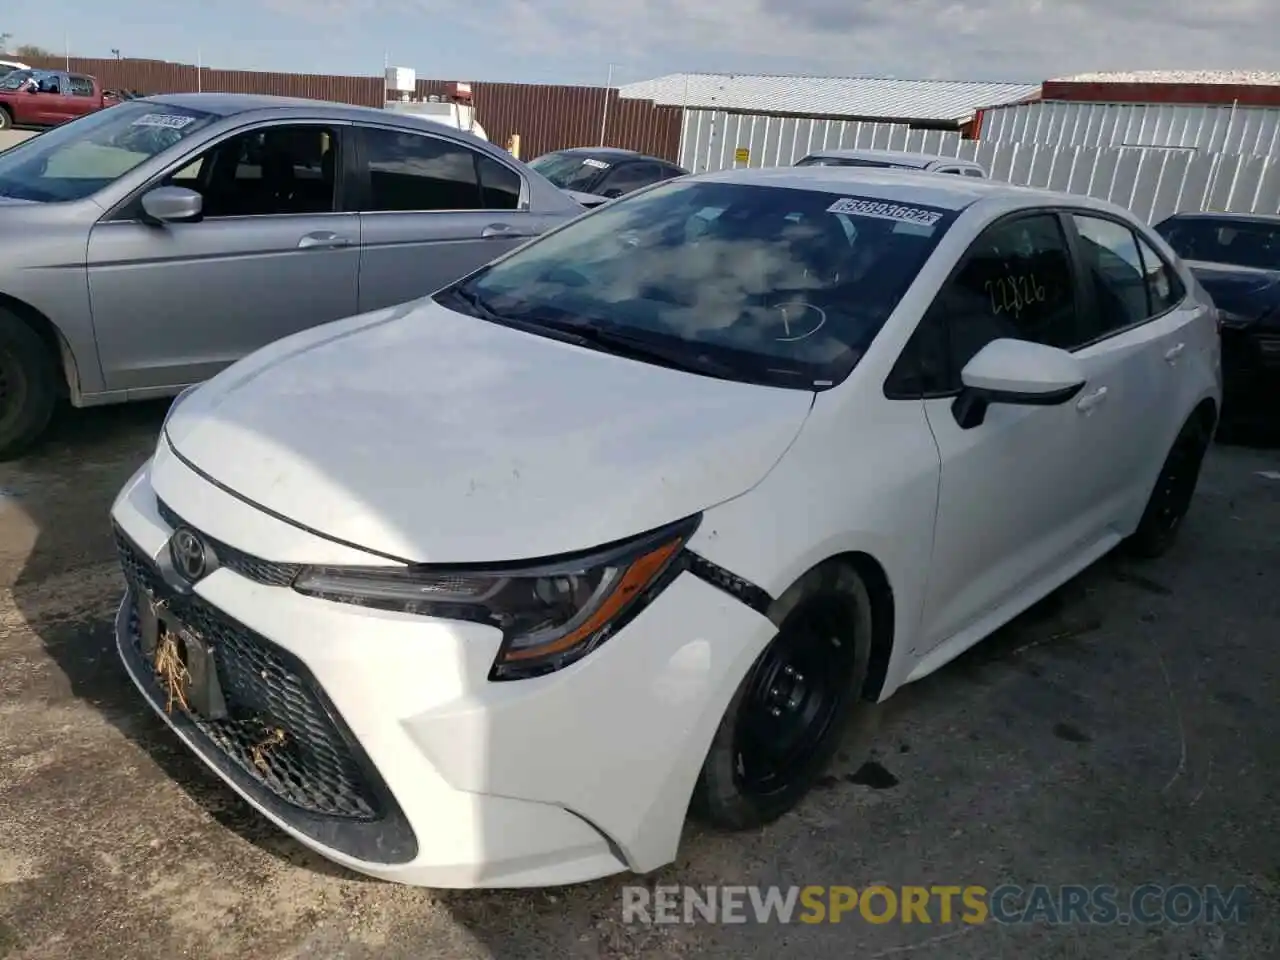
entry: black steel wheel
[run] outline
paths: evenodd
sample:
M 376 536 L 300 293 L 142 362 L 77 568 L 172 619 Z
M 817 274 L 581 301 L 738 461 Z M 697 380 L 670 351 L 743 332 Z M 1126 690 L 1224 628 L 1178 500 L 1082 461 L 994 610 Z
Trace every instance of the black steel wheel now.
M 21 319 L 0 308 L 0 460 L 10 459 L 26 451 L 45 429 L 54 410 L 58 392 L 57 374 L 54 359 L 39 336 Z
M 1207 418 L 1196 414 L 1184 425 L 1167 456 L 1135 533 L 1126 542 L 1126 551 L 1139 558 L 1154 558 L 1163 554 L 1172 546 L 1193 499 L 1203 462 L 1210 444 L 1211 426 Z
M 726 829 L 748 829 L 773 821 L 794 807 L 822 774 L 853 723 L 860 721 L 869 729 L 876 706 L 863 699 L 873 627 L 870 598 L 865 583 L 851 567 L 833 562 L 813 569 L 775 603 L 774 619 L 779 625 L 776 636 L 755 661 L 733 695 L 713 739 L 694 791 L 691 812 L 701 819 Z
M 805 778 L 822 750 L 832 728 L 857 693 L 846 680 L 855 663 L 856 645 L 846 636 L 849 609 L 846 597 L 820 595 L 801 605 L 785 629 L 778 634 L 751 671 L 734 732 L 735 776 L 740 790 L 746 795 L 767 798 L 789 790 L 797 781 Z

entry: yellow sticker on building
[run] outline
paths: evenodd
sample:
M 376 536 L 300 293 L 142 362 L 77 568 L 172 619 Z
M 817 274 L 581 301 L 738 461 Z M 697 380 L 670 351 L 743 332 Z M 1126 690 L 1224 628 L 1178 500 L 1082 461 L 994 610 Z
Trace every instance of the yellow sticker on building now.
M 749 149 L 744 147 L 740 147 L 735 150 L 735 163 L 749 163 Z

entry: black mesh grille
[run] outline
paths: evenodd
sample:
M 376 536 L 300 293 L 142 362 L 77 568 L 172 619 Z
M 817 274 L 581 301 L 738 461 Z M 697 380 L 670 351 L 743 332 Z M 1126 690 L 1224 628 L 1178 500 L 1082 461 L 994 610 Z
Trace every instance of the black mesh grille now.
M 164 582 L 155 566 L 117 529 L 116 542 L 122 566 L 134 596 L 162 600 L 174 618 L 204 639 L 211 647 L 230 717 L 212 721 L 183 711 L 203 736 L 252 780 L 288 804 L 317 815 L 363 820 L 377 820 L 383 813 L 379 793 L 352 752 L 304 667 L 290 654 L 232 620 L 197 596 L 177 593 Z M 141 657 L 140 622 L 136 603 L 130 612 L 129 639 L 137 656 Z
M 289 586 L 301 571 L 302 565 L 263 560 L 208 536 L 202 532 L 201 536 L 212 549 L 222 567 L 227 568 L 257 583 L 274 586 Z M 160 500 L 157 505 L 161 518 L 172 528 L 191 526 Z

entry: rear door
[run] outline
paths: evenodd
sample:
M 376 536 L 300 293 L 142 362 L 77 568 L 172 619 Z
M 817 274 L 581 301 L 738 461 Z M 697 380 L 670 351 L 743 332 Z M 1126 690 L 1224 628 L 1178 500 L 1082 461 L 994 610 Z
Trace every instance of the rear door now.
M 1142 248 L 1147 246 L 1123 219 L 1092 212 L 1072 211 L 1066 218 L 1086 288 L 1084 320 L 1086 343 L 1076 352 L 1093 379 L 1107 388 L 1092 411 L 1094 452 L 1107 478 L 1101 502 L 1117 534 L 1146 501 L 1150 486 L 1190 405 L 1180 398 L 1179 366 L 1190 358 L 1187 325 L 1195 320 L 1196 307 L 1175 296 L 1168 275 L 1160 282 L 1156 265 L 1150 277 Z
M 186 156 L 91 230 L 88 248 L 89 295 L 107 389 L 161 389 L 201 381 L 257 348 L 300 330 L 357 313 L 359 215 L 339 212 L 344 185 L 344 123 L 302 120 L 264 124 L 230 135 L 200 153 Z M 152 224 L 143 219 L 139 199 L 147 190 L 168 185 L 192 188 L 204 198 L 204 216 L 199 222 Z
M 361 224 L 359 303 L 361 312 L 422 298 L 474 270 L 545 229 L 544 218 L 529 211 L 523 176 L 511 165 L 448 136 L 373 125 L 358 125 L 357 175 L 359 186 L 352 209 L 358 210 Z

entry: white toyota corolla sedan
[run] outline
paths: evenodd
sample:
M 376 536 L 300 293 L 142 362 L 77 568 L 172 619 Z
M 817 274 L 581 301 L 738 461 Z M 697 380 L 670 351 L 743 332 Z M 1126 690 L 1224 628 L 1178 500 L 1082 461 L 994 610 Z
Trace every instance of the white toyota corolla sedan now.
M 529 243 L 429 298 L 312 329 L 260 350 L 174 402 L 153 456 L 123 488 L 111 512 L 129 588 L 116 620 L 120 655 L 141 693 L 206 764 L 275 824 L 331 860 L 379 878 L 440 887 L 554 885 L 673 861 L 687 812 L 727 829 L 760 826 L 790 810 L 821 773 L 838 744 L 897 689 L 934 671 L 1116 546 L 1152 556 L 1169 547 L 1190 502 L 1217 417 L 1221 391 L 1216 313 L 1208 297 L 1159 236 L 1114 205 L 983 181 L 867 169 L 812 167 L 731 171 L 676 180 L 630 195 Z

